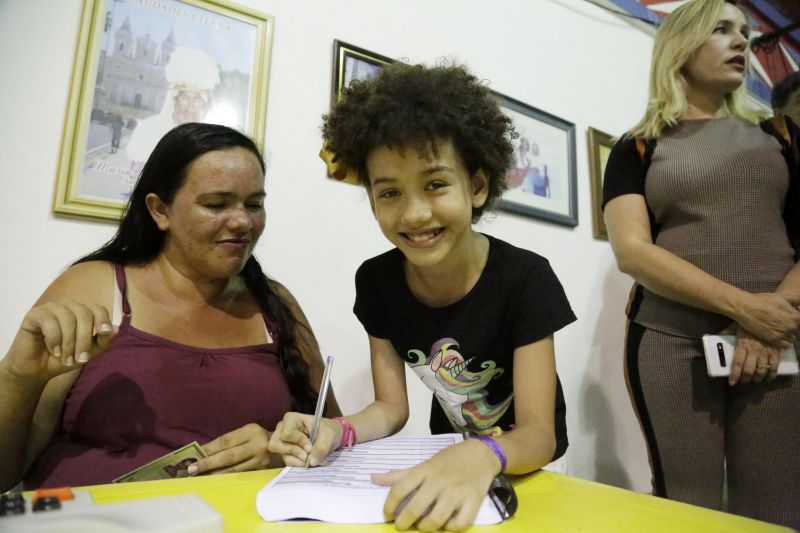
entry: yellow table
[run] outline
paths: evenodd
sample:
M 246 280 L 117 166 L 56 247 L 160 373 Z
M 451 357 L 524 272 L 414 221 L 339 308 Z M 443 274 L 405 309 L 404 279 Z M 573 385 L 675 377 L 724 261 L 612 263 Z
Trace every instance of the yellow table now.
M 771 524 L 658 498 L 551 472 L 542 471 L 514 480 L 520 506 L 514 518 L 498 526 L 474 526 L 470 531 L 532 532 L 587 531 L 640 532 L 743 532 L 792 531 Z M 267 523 L 260 518 L 255 509 L 255 494 L 279 472 L 279 469 L 171 480 L 90 486 L 78 490 L 88 490 L 98 505 L 142 498 L 195 493 L 201 496 L 225 517 L 225 531 L 239 533 L 289 531 L 395 531 L 393 525 L 339 525 L 314 522 L 282 523 Z

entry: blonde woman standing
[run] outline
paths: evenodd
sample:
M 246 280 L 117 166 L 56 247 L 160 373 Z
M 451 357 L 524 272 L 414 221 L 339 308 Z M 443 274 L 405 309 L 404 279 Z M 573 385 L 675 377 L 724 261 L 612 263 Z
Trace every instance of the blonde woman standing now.
M 732 3 L 721 0 L 692 0 L 674 11 L 664 22 L 655 39 L 648 106 L 644 118 L 615 145 L 606 167 L 603 210 L 618 267 L 636 280 L 628 311 L 626 375 L 649 449 L 656 495 L 716 509 L 723 509 L 723 485 L 727 477 L 729 512 L 800 528 L 800 377 L 776 375 L 780 349 L 794 341 L 800 326 L 800 268 L 795 265 L 800 207 L 798 200 L 798 129 L 787 120 L 759 122 L 761 117 L 746 106 L 744 83 L 747 69 L 749 28 L 743 13 Z M 736 334 L 736 351 L 730 379 L 707 376 L 700 336 L 724 331 Z

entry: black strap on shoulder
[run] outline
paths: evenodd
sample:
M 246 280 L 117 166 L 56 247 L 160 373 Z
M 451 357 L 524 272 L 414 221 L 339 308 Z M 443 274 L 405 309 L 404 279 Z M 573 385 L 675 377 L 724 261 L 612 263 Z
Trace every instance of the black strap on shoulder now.
M 656 139 L 646 139 L 641 136 L 636 136 L 634 139 L 637 152 L 642 163 L 644 173 L 646 174 L 649 169 L 650 164 L 655 147 Z
M 785 141 L 787 145 L 791 145 L 792 141 L 786 121 L 784 117 L 780 115 L 776 115 L 767 120 L 769 121 L 775 130 Z

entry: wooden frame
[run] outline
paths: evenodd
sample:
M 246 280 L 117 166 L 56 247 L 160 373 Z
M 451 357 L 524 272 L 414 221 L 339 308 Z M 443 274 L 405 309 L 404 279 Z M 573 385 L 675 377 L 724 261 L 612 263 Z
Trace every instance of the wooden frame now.
M 612 136 L 590 126 L 587 132 L 588 142 L 590 177 L 593 220 L 593 234 L 596 239 L 608 240 L 607 230 L 604 221 L 602 209 L 603 187 L 603 179 L 607 161 L 614 144 L 614 140 Z
M 222 0 L 154 0 L 146 2 L 126 0 L 84 0 L 54 195 L 54 213 L 103 220 L 118 220 L 144 163 L 158 140 L 175 125 L 190 121 L 212 122 L 231 126 L 249 135 L 263 150 L 273 22 L 272 17 Z

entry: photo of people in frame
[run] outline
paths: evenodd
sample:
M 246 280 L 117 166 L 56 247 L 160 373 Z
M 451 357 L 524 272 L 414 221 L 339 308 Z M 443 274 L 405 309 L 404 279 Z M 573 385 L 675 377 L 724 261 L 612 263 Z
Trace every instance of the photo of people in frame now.
M 542 110 L 492 90 L 492 95 L 497 101 L 502 112 L 511 119 L 515 134 L 512 140 L 513 150 L 512 162 L 506 173 L 506 184 L 508 189 L 499 200 L 498 206 L 501 210 L 558 223 L 573 227 L 577 225 L 577 183 L 575 156 L 575 128 L 574 124 Z

